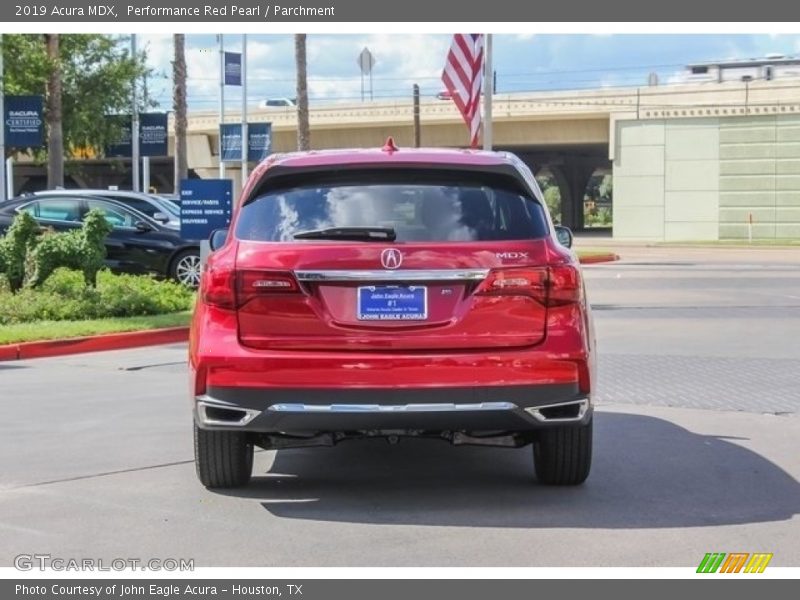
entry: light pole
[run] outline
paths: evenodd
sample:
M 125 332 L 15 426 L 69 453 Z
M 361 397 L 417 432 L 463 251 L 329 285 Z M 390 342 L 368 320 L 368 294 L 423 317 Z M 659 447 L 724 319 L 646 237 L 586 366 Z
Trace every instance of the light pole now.
M 6 200 L 6 174 L 5 145 L 5 127 L 4 123 L 0 127 L 0 160 L 3 162 L 0 166 L 0 201 Z M 0 86 L 0 119 L 5 121 L 5 105 L 4 101 L 5 91 L 4 65 L 3 60 L 3 35 L 0 33 L 0 82 L 2 82 L 2 86 Z

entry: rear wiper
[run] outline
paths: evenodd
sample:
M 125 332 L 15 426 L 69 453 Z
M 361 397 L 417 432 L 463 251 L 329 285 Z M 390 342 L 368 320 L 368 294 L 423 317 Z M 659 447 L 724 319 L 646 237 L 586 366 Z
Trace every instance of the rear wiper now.
M 337 227 L 299 232 L 293 235 L 293 239 L 322 239 L 341 240 L 390 242 L 396 240 L 396 233 L 394 229 L 390 227 L 378 227 L 366 226 L 362 227 L 354 226 L 352 227 Z

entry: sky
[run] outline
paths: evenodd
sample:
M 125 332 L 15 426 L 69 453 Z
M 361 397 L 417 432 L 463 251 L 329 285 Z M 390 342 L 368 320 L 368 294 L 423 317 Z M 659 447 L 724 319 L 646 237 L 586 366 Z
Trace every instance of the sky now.
M 662 84 L 679 81 L 684 65 L 695 62 L 761 57 L 771 53 L 800 56 L 800 35 L 726 34 L 660 35 L 632 35 L 545 34 L 527 35 L 495 34 L 494 39 L 494 66 L 499 94 L 510 92 L 646 85 L 649 73 L 656 72 Z M 365 46 L 374 54 L 373 97 L 377 100 L 410 97 L 413 83 L 419 84 L 423 98 L 432 98 L 444 88 L 440 78 L 451 35 L 422 35 L 376 34 L 352 35 L 321 34 L 307 36 L 309 94 L 311 106 L 330 102 L 361 101 L 361 78 L 357 58 Z M 294 39 L 292 35 L 252 35 L 248 36 L 248 105 L 255 106 L 265 98 L 295 97 Z M 215 35 L 186 35 L 186 54 L 189 82 L 188 98 L 190 110 L 216 110 L 218 106 L 218 82 L 219 64 L 218 43 Z M 149 95 L 158 103 L 156 110 L 172 110 L 171 85 L 172 35 L 140 35 L 138 39 L 139 47 L 146 50 L 152 73 L 147 82 Z M 226 106 L 237 109 L 241 104 L 240 88 L 228 86 L 226 90 Z M 226 51 L 238 52 L 241 48 L 242 35 L 225 34 L 223 39 Z

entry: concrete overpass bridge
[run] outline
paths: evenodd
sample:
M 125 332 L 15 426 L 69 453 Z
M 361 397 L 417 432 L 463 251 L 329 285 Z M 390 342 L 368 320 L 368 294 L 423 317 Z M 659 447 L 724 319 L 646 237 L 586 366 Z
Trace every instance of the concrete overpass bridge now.
M 507 94 L 493 97 L 494 147 L 515 152 L 537 172 L 547 169 L 561 189 L 563 223 L 579 230 L 583 225 L 583 202 L 587 183 L 593 174 L 614 173 L 614 236 L 632 239 L 714 239 L 744 236 L 748 215 L 753 215 L 759 235 L 770 237 L 800 237 L 800 80 L 779 80 Z M 413 107 L 411 97 L 406 99 L 311 106 L 311 140 L 313 149 L 380 146 L 390 134 L 401 148 L 413 146 Z M 196 177 L 218 177 L 218 114 L 214 112 L 191 112 L 188 122 L 188 164 Z M 422 146 L 463 147 L 467 141 L 466 129 L 452 101 L 424 100 L 420 106 L 421 138 Z M 296 113 L 294 107 L 249 110 L 249 122 L 272 122 L 274 152 L 290 151 L 296 149 Z M 152 179 L 162 192 L 171 189 L 171 161 L 165 159 L 154 162 Z M 117 176 L 120 187 L 130 187 L 124 172 L 107 175 L 99 185 L 108 185 Z M 227 174 L 240 186 L 239 164 L 228 163 Z M 225 122 L 240 122 L 239 112 L 228 110 Z

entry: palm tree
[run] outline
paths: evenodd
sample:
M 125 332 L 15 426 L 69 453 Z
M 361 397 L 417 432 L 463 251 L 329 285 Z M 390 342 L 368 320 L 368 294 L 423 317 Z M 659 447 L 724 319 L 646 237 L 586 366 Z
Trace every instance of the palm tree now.
M 307 80 L 306 39 L 306 34 L 295 34 L 296 83 L 298 124 L 297 131 L 297 140 L 298 150 L 305 151 L 310 149 L 310 137 Z
M 175 149 L 174 160 L 174 192 L 179 192 L 180 182 L 188 177 L 187 148 L 187 91 L 186 87 L 187 75 L 185 56 L 185 34 L 174 34 L 173 42 L 174 48 L 173 73 L 173 96 Z
M 60 34 L 44 34 L 44 42 L 46 46 L 46 53 L 49 64 L 49 71 L 46 86 L 46 120 L 48 135 L 48 189 L 64 186 L 63 116 L 62 109 L 62 76 L 60 60 Z

